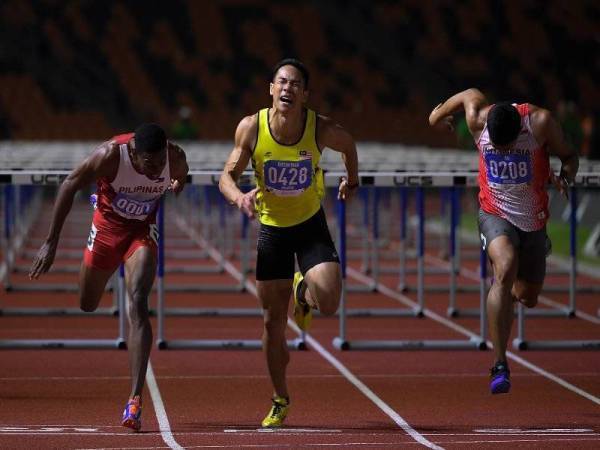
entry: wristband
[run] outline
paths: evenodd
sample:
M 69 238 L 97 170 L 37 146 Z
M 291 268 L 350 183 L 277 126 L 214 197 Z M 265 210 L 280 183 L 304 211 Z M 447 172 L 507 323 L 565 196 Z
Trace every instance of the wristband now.
M 357 188 L 358 187 L 360 183 L 357 180 L 357 182 L 352 184 L 348 182 L 347 183 L 347 187 L 351 189 Z

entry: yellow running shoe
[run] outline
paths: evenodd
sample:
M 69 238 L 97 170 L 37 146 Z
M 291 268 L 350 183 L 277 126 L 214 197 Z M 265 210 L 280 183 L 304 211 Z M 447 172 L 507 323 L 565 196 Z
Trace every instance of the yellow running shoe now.
M 263 428 L 277 428 L 282 426 L 283 422 L 287 415 L 289 408 L 289 400 L 283 397 L 275 396 L 272 400 L 272 407 L 269 413 L 263 420 L 261 424 Z
M 294 274 L 293 285 L 294 307 L 294 316 L 295 322 L 302 331 L 307 331 L 310 326 L 312 318 L 312 310 L 309 304 L 304 300 L 299 298 L 298 292 L 300 284 L 303 280 L 303 276 L 301 272 L 297 272 Z

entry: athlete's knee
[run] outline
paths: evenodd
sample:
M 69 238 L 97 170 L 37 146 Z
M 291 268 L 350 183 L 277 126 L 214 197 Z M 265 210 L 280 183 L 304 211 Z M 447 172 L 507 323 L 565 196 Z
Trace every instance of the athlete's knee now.
M 532 308 L 536 306 L 538 302 L 538 297 L 541 292 L 542 286 L 536 284 L 532 284 L 519 280 L 513 286 L 512 292 L 513 296 L 523 305 L 528 308 Z
M 327 316 L 334 315 L 338 309 L 339 303 L 339 297 L 330 297 L 325 301 L 319 302 L 318 308 L 321 314 Z
M 144 322 L 149 320 L 148 297 L 147 295 L 143 295 L 139 293 L 134 293 L 130 295 L 129 310 L 129 315 L 131 323 Z
M 97 308 L 97 302 L 93 301 L 85 301 L 87 300 L 82 298 L 80 301 L 80 309 L 85 312 L 94 312 Z
M 89 292 L 85 289 L 83 289 L 80 295 L 79 302 L 81 310 L 85 312 L 94 312 L 97 308 L 100 302 L 101 294 L 96 294 L 92 292 Z
M 532 308 L 536 306 L 538 302 L 538 297 L 536 296 L 529 296 L 525 297 L 521 297 L 519 298 L 519 302 L 523 304 L 524 306 L 528 308 Z
M 271 309 L 263 309 L 263 320 L 265 331 L 270 334 L 285 333 L 286 326 L 287 322 L 287 311 L 279 308 L 275 308 Z
M 516 274 L 516 266 L 515 261 L 511 258 L 506 258 L 501 260 L 494 262 L 494 283 L 497 283 L 503 286 L 511 286 L 515 280 Z

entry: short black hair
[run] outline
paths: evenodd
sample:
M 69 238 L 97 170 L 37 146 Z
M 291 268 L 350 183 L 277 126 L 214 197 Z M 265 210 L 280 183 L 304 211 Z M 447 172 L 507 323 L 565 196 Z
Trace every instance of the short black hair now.
M 303 79 L 304 85 L 304 89 L 308 89 L 310 75 L 308 70 L 302 62 L 297 59 L 293 58 L 285 58 L 277 63 L 274 67 L 272 73 L 271 80 L 274 80 L 277 73 L 280 68 L 287 65 L 290 65 L 296 68 L 301 74 Z
M 500 145 L 506 145 L 516 140 L 521 129 L 521 117 L 517 109 L 509 102 L 500 102 L 492 106 L 487 116 L 487 126 L 490 138 L 493 144 Z
M 166 133 L 159 125 L 152 123 L 143 123 L 135 129 L 134 140 L 135 138 L 135 150 L 139 153 L 157 153 L 165 149 L 167 144 Z

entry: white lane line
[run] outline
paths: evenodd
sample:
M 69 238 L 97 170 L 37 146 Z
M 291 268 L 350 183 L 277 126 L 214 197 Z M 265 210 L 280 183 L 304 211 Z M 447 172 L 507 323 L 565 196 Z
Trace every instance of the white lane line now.
M 380 398 L 368 387 L 362 382 L 349 370 L 317 341 L 307 333 L 305 338 L 311 346 L 316 350 L 362 393 L 386 414 L 399 426 L 416 441 L 429 448 L 439 450 L 444 448 L 435 444 L 428 440 L 407 423 L 399 414 Z M 288 318 L 288 323 L 299 335 L 301 331 L 293 321 Z
M 377 406 L 408 434 L 416 441 L 429 448 L 437 450 L 443 450 L 443 448 L 429 441 L 414 429 L 396 412 L 363 383 L 317 341 L 306 332 L 306 341 L 325 359 L 331 364 L 351 383 Z M 211 257 L 217 261 L 220 261 L 221 254 L 196 232 L 190 230 L 188 234 L 195 241 L 208 252 Z M 227 260 L 224 265 L 224 269 L 232 275 L 238 281 L 242 280 L 242 275 L 236 267 Z M 256 297 L 258 297 L 255 285 L 246 278 L 245 283 L 245 288 Z M 299 335 L 301 335 L 301 331 L 292 320 L 288 317 L 288 325 Z
M 176 441 L 172 434 L 171 429 L 164 405 L 156 380 L 150 360 L 148 364 L 146 376 L 146 380 L 147 386 L 150 392 L 155 412 L 159 425 L 160 433 L 163 440 L 172 450 L 185 450 Z
M 511 352 L 507 350 L 507 356 L 513 360 L 527 368 L 552 381 L 577 394 L 599 405 L 600 405 L 600 398 L 597 397 L 583 390 L 561 378 L 549 372 Z M 467 329 L 445 318 L 430 310 L 424 309 L 424 315 L 460 333 L 469 337 L 478 337 L 478 335 Z M 408 306 L 417 308 L 418 304 L 406 296 L 378 283 L 376 288 L 379 292 Z M 348 268 L 347 273 L 354 278 L 367 284 L 374 283 L 373 279 L 364 275 L 352 268 Z M 492 348 L 492 343 L 487 340 L 487 344 Z

